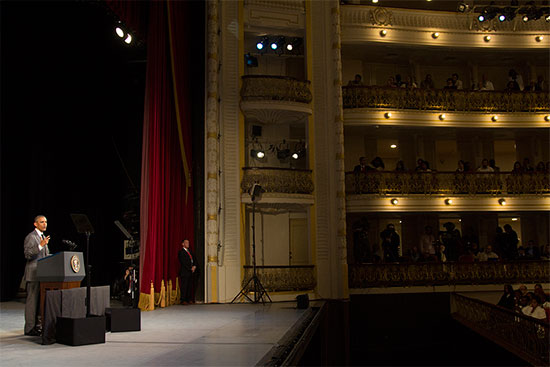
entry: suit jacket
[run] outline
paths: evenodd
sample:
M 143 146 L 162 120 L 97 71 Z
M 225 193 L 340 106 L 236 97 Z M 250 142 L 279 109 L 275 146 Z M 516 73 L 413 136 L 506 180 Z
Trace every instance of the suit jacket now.
M 24 244 L 24 254 L 27 261 L 25 269 L 24 280 L 27 281 L 36 281 L 37 260 L 45 257 L 49 255 L 49 250 L 47 244 L 41 251 L 39 248 L 41 238 L 35 229 L 25 237 Z
M 180 274 L 185 275 L 191 275 L 192 273 L 191 267 L 194 265 L 197 266 L 197 263 L 195 257 L 189 249 L 189 253 L 192 255 L 190 257 L 188 253 L 182 248 L 178 253 L 178 258 L 181 266 L 180 273 Z M 198 268 L 198 266 L 195 271 L 196 273 Z M 190 260 L 192 256 L 193 261 Z

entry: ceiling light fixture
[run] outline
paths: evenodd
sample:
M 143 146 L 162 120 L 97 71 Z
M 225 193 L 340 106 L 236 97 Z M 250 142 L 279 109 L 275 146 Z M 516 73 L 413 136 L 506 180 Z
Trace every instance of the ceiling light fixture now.
M 397 147 L 397 145 L 395 144 L 391 144 L 390 147 L 392 149 L 396 149 Z
M 387 119 L 391 118 L 392 115 L 391 112 L 386 112 L 384 115 L 385 118 Z
M 439 33 L 438 32 L 434 32 L 433 34 L 432 32 L 432 38 L 437 39 L 439 37 Z
M 536 36 L 535 39 L 537 42 L 541 42 L 544 38 L 543 36 Z
M 498 202 L 501 206 L 505 206 L 506 204 L 506 200 L 504 198 L 500 198 L 498 201 Z
M 452 205 L 453 201 L 453 200 L 449 198 L 444 200 L 445 205 Z
M 484 36 L 484 41 L 486 42 L 490 42 L 491 40 L 491 36 L 487 35 L 488 36 Z
M 496 115 L 495 115 L 491 117 L 491 119 L 494 123 L 495 122 L 498 120 L 498 116 Z
M 399 201 L 397 200 L 399 199 L 394 198 L 390 200 L 391 204 L 393 205 L 397 205 Z
M 387 34 L 387 30 L 384 29 L 379 32 L 379 33 L 381 37 L 385 37 Z
M 439 116 L 439 120 L 443 121 L 444 119 L 445 121 L 446 115 L 444 114 L 440 114 Z

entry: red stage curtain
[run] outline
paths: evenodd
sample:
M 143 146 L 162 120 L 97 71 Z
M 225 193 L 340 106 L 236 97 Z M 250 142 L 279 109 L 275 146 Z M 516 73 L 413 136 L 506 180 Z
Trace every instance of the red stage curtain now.
M 193 196 L 191 171 L 191 132 L 190 109 L 188 98 L 191 86 L 189 85 L 188 38 L 191 34 L 186 18 L 192 16 L 186 9 L 188 5 L 185 1 L 166 2 L 161 0 L 142 3 L 136 2 L 129 3 L 147 10 L 149 17 L 147 35 L 147 57 L 146 90 L 143 133 L 141 191 L 140 236 L 141 241 L 140 252 L 140 309 L 151 309 L 151 282 L 156 294 L 160 293 L 162 280 L 167 285 L 170 279 L 175 289 L 180 267 L 177 254 L 181 247 L 181 241 L 185 238 L 190 240 L 192 251 L 194 246 Z M 135 14 L 137 10 L 133 9 L 128 14 Z

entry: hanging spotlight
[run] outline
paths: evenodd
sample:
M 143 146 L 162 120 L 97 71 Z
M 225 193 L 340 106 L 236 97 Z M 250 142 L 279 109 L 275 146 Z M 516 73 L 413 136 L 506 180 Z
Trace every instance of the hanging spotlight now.
M 501 206 L 505 206 L 506 204 L 506 200 L 504 198 L 500 198 L 498 201 L 498 202 Z
M 259 50 L 263 50 L 265 49 L 268 42 L 268 37 L 264 36 L 258 43 L 257 41 L 256 48 Z
M 390 200 L 391 204 L 393 205 L 397 205 L 399 201 L 397 200 L 399 199 L 394 198 Z
M 123 41 L 127 44 L 130 44 L 132 42 L 132 38 L 131 34 L 128 33 L 126 39 Z
M 285 43 L 285 38 L 282 36 L 280 36 L 276 38 L 276 40 L 271 42 L 270 47 L 274 51 L 282 48 L 282 47 Z
M 126 44 L 130 44 L 132 42 L 132 38 L 131 34 L 127 31 L 126 27 L 120 21 L 116 24 L 115 28 L 115 32 L 118 37 L 122 39 L 123 39 Z
M 545 20 L 546 22 L 550 22 L 550 14 L 548 14 L 545 16 Z
M 478 20 L 481 22 L 488 21 L 496 17 L 498 13 L 499 9 L 491 6 L 488 6 L 483 9 L 481 13 L 478 17 Z
M 119 26 L 118 25 L 115 29 L 116 34 L 121 38 L 124 38 L 125 33 L 123 29 Z
M 287 52 L 298 53 L 300 50 L 300 46 L 302 43 L 302 39 L 297 37 L 289 41 L 287 37 L 286 43 L 286 47 L 285 48 Z
M 511 7 L 505 7 L 502 11 L 498 18 L 500 22 L 508 21 L 512 21 L 515 18 L 516 14 L 516 9 L 515 9 Z
M 481 14 L 481 15 L 478 16 L 478 21 L 480 22 L 484 22 L 485 20 L 485 16 Z
M 441 114 L 440 113 L 439 118 L 441 121 L 445 120 L 446 116 L 445 114 Z

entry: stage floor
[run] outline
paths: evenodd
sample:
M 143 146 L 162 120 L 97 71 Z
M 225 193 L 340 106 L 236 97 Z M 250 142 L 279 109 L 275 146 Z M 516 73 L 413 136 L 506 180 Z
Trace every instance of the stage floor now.
M 24 316 L 24 302 L 0 302 L 0 366 L 200 366 L 246 366 L 255 365 L 267 353 L 271 350 L 302 316 L 305 310 L 297 309 L 295 302 L 286 302 L 267 304 L 201 304 L 184 306 L 178 305 L 141 314 L 141 332 L 132 332 L 106 333 L 106 344 L 79 346 L 68 346 L 60 344 L 40 345 L 41 338 L 23 336 Z

